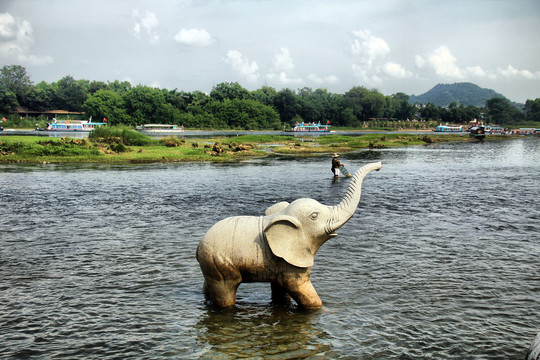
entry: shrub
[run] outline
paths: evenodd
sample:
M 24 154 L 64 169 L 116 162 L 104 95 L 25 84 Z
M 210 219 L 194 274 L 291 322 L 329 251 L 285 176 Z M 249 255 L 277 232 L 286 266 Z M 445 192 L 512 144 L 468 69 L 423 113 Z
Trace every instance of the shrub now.
M 63 138 L 58 140 L 48 140 L 32 144 L 27 144 L 18 142 L 10 143 L 0 143 L 0 154 L 5 155 L 11 154 L 11 153 L 26 157 L 53 156 L 95 156 L 101 154 L 97 148 L 85 143 L 84 139 L 67 139 Z
M 185 140 L 184 139 L 180 139 L 174 136 L 168 136 L 166 137 L 161 139 L 160 142 L 164 145 L 168 147 L 179 147 L 184 144 L 185 144 Z
M 148 136 L 140 133 L 136 131 L 126 127 L 118 126 L 112 126 L 110 127 L 99 127 L 94 130 L 89 134 L 89 138 L 94 141 L 108 143 L 108 144 L 115 143 L 121 143 L 127 146 L 145 146 L 149 145 L 154 141 Z
M 109 145 L 109 149 L 117 153 L 125 152 L 129 149 L 122 143 L 113 143 Z

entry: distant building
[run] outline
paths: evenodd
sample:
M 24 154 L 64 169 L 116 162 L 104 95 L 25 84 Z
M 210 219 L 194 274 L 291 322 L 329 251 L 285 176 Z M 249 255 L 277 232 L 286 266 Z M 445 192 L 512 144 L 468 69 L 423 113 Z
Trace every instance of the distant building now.
M 21 117 L 26 117 L 26 118 L 30 116 L 35 117 L 39 117 L 41 114 L 49 119 L 61 117 L 66 119 L 74 115 L 84 115 L 86 112 L 79 112 L 64 110 L 45 110 L 39 111 L 33 110 L 23 107 L 18 107 L 11 113 L 17 114 Z

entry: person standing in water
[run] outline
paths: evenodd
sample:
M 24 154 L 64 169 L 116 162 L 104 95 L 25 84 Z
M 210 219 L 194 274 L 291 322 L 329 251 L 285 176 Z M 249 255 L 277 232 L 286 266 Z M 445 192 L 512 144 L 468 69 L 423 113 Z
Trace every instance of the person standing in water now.
M 331 169 L 334 175 L 334 178 L 336 178 L 339 176 L 340 172 L 340 167 L 344 165 L 342 164 L 341 164 L 338 158 L 340 156 L 336 153 L 334 153 L 333 156 L 332 163 L 332 167 Z

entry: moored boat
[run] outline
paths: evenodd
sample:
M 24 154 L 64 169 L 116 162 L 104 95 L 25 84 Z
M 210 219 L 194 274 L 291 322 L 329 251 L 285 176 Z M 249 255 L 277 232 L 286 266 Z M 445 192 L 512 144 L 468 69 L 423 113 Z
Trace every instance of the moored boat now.
M 184 126 L 182 125 L 180 126 L 172 124 L 146 124 L 142 125 L 136 126 L 135 130 L 142 132 L 158 132 L 171 133 L 184 132 Z
M 493 134 L 497 134 L 499 135 L 504 134 L 505 131 L 503 127 L 499 126 L 497 126 L 485 125 L 484 127 L 486 133 L 491 135 Z
M 106 122 L 100 122 L 100 123 L 82 120 L 74 120 L 56 121 L 56 119 L 53 123 L 48 123 L 46 128 L 43 130 L 50 131 L 60 131 L 64 132 L 69 131 L 74 131 L 89 132 L 93 130 L 98 127 L 103 126 L 107 124 Z
M 463 127 L 461 126 L 453 126 L 443 125 L 439 125 L 432 131 L 437 132 L 461 132 L 463 131 Z
M 535 135 L 540 136 L 540 129 L 538 128 L 518 128 L 520 129 L 513 130 L 513 133 L 517 135 Z
M 473 137 L 477 139 L 483 139 L 486 137 L 485 128 L 483 125 L 477 125 L 469 128 L 469 132 L 471 137 Z
M 307 123 L 301 122 L 303 123 L 296 123 L 296 126 L 286 131 L 291 132 L 330 132 L 330 125 L 321 125 L 320 122 L 316 124 L 317 123 Z

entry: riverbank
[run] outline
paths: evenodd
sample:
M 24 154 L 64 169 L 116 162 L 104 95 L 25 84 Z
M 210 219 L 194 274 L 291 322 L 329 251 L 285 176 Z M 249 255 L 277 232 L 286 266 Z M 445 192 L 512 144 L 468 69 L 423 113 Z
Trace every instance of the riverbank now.
M 172 136 L 156 140 L 148 138 L 127 139 L 120 135 L 104 138 L 75 139 L 71 138 L 46 138 L 35 136 L 12 136 L 0 138 L 0 163 L 108 163 L 112 164 L 133 163 L 178 162 L 232 162 L 251 158 L 275 155 L 300 155 L 305 156 L 337 153 L 341 154 L 362 149 L 378 149 L 404 146 L 425 145 L 441 142 L 458 142 L 474 141 L 464 134 L 439 135 L 433 134 L 376 134 L 372 133 L 358 136 L 332 135 L 300 139 L 291 136 L 269 135 L 244 135 L 232 138 L 226 137 L 181 139 Z

